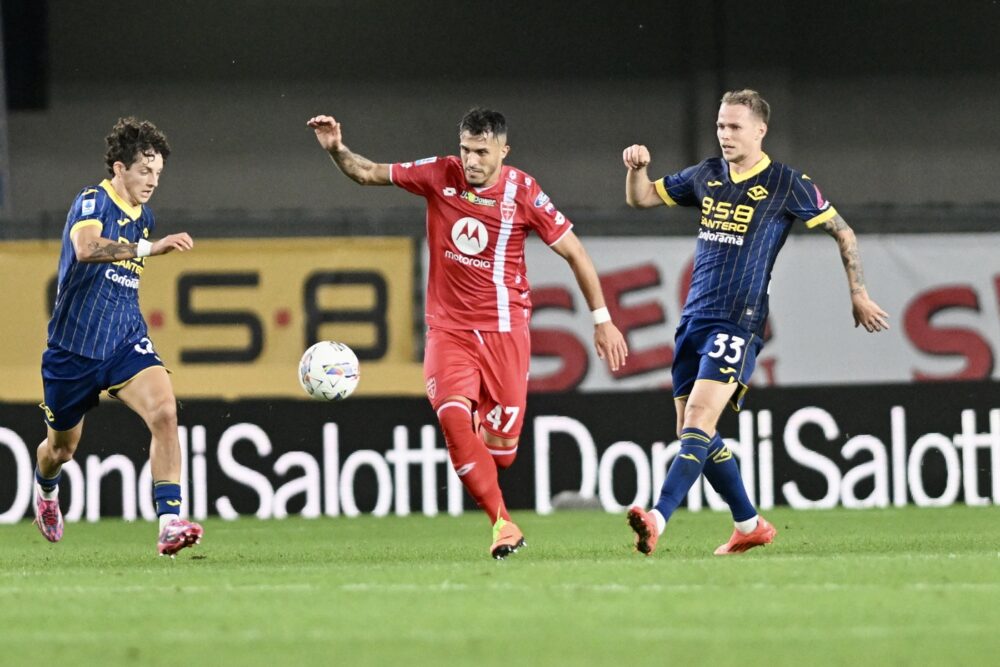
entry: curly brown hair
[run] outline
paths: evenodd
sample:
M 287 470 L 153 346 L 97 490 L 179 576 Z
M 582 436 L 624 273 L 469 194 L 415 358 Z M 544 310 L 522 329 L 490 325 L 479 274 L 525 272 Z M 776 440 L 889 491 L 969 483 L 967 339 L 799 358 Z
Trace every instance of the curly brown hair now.
M 721 103 L 731 105 L 742 105 L 748 107 L 753 114 L 754 114 L 766 124 L 768 124 L 770 119 L 770 105 L 761 96 L 757 91 L 750 89 L 745 89 L 737 91 L 728 91 L 721 99 Z
M 106 137 L 107 150 L 105 155 L 105 159 L 109 174 L 114 175 L 113 166 L 115 162 L 122 162 L 128 168 L 139 159 L 139 155 L 151 157 L 158 152 L 166 160 L 170 153 L 170 148 L 165 135 L 152 123 L 148 121 L 140 121 L 131 116 L 118 119 L 111 132 Z

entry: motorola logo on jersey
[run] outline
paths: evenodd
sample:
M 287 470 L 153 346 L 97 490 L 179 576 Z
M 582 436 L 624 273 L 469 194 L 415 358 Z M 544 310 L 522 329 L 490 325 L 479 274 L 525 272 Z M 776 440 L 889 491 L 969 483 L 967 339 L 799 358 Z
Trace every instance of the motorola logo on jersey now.
M 455 245 L 462 254 L 456 253 L 450 250 L 445 250 L 444 254 L 445 258 L 463 265 L 479 269 L 492 269 L 492 264 L 489 260 L 475 257 L 485 249 L 490 239 L 485 225 L 480 221 L 471 217 L 464 217 L 454 223 L 451 236 Z
M 487 229 L 481 221 L 471 217 L 463 217 L 454 223 L 451 234 L 455 246 L 466 255 L 477 255 L 485 249 L 489 240 Z

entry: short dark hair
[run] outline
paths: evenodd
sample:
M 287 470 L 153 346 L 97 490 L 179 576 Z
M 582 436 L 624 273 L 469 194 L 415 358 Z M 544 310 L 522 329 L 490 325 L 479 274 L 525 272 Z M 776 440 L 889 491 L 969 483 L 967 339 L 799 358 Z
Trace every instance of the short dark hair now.
M 459 125 L 460 133 L 467 132 L 473 136 L 491 135 L 498 136 L 506 136 L 508 131 L 506 120 L 502 113 L 481 107 L 473 107 L 463 117 Z
M 722 104 L 747 106 L 753 114 L 754 114 L 766 124 L 768 124 L 770 119 L 770 106 L 767 101 L 763 99 L 757 91 L 750 89 L 742 89 L 744 90 L 732 91 L 725 93 L 721 100 Z
M 118 119 L 111 132 L 106 137 L 107 150 L 105 156 L 106 165 L 110 174 L 114 175 L 113 166 L 115 162 L 122 162 L 127 168 L 137 161 L 139 155 L 151 157 L 156 153 L 161 154 L 164 160 L 170 155 L 170 148 L 165 135 L 152 123 L 148 121 L 140 121 L 131 116 Z

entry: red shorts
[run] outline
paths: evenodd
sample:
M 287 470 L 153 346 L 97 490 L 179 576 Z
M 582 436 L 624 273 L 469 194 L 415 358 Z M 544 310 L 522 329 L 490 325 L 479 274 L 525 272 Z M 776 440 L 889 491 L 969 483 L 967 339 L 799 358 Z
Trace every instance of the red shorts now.
M 462 396 L 471 400 L 484 429 L 502 438 L 514 438 L 520 434 L 524 418 L 530 359 L 530 344 L 529 329 L 525 327 L 509 332 L 494 332 L 470 330 L 452 330 L 428 328 L 424 358 L 424 374 L 428 398 L 435 409 L 449 396 Z

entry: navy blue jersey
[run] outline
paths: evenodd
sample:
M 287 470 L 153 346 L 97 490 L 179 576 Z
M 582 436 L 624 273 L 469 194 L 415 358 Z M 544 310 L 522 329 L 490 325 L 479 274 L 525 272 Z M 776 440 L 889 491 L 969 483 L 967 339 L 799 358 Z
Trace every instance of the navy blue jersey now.
M 154 219 L 150 210 L 142 206 L 131 206 L 116 193 L 108 179 L 98 186 L 85 188 L 78 194 L 69 211 L 63 233 L 58 275 L 58 290 L 52 317 L 48 329 L 48 344 L 88 358 L 105 360 L 119 347 L 147 335 L 146 325 L 139 309 L 138 297 L 139 279 L 144 267 L 144 258 L 127 259 L 112 263 L 82 263 L 77 260 L 71 238 L 77 231 L 87 226 L 100 226 L 102 237 L 125 243 L 134 243 L 143 238 L 148 239 L 154 227 Z
M 800 219 L 810 228 L 832 219 L 836 211 L 807 176 L 764 155 L 761 161 L 748 171 L 732 176 L 727 162 L 720 157 L 712 158 L 656 181 L 656 191 L 667 205 L 698 206 L 701 212 L 692 281 L 682 317 L 720 318 L 733 322 L 754 333 L 761 334 L 768 312 L 768 287 L 774 262 L 795 220 Z

